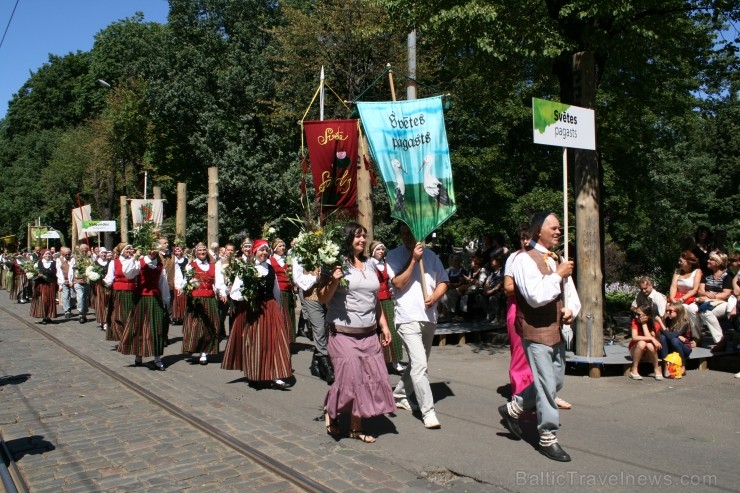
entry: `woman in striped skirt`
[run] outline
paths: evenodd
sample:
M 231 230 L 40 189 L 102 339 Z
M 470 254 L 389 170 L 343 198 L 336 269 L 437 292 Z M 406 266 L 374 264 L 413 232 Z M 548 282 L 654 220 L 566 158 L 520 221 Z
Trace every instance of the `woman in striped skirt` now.
M 394 304 L 389 284 L 389 276 L 385 267 L 385 257 L 387 249 L 384 244 L 378 241 L 373 241 L 370 246 L 371 257 L 370 261 L 375 265 L 380 286 L 378 296 L 382 309 L 387 321 L 389 330 L 391 334 L 391 343 L 383 347 L 384 358 L 389 370 L 400 375 L 405 368 L 400 362 L 403 355 L 403 346 L 402 341 L 396 330 L 394 322 Z
M 140 258 L 135 264 L 138 270 L 138 279 L 134 297 L 132 312 L 125 325 L 118 347 L 118 352 L 129 355 L 135 355 L 134 366 L 142 366 L 142 357 L 153 356 L 156 369 L 164 371 L 165 367 L 161 359 L 164 348 L 164 336 L 166 311 L 164 307 L 170 302 L 170 294 L 163 260 L 157 249 L 158 245 L 154 244 L 147 255 Z
M 269 387 L 277 389 L 287 389 L 293 384 L 286 380 L 292 376 L 291 358 L 288 339 L 284 326 L 284 317 L 279 304 L 280 297 L 279 288 L 274 271 L 269 261 L 270 249 L 265 240 L 255 240 L 253 247 L 254 265 L 260 277 L 257 287 L 255 299 L 251 301 L 256 304 L 256 311 L 249 311 L 245 319 L 244 334 L 243 365 L 245 376 L 252 386 L 258 388 Z M 237 276 L 232 287 L 232 298 L 240 297 L 243 279 Z
M 201 365 L 207 365 L 207 354 L 218 355 L 220 336 L 220 315 L 216 298 L 215 281 L 216 266 L 205 244 L 200 243 L 195 247 L 196 259 L 185 267 L 185 276 L 177 266 L 175 270 L 175 283 L 177 295 L 187 293 L 187 304 L 183 326 L 182 353 L 200 353 L 199 361 Z
M 39 261 L 35 265 L 39 272 L 38 276 L 34 278 L 33 287 L 33 291 L 30 314 L 31 318 L 40 318 L 42 324 L 53 323 L 53 319 L 57 316 L 57 275 L 58 275 L 56 262 L 52 258 L 52 253 L 48 250 L 44 250 Z
M 296 342 L 296 337 L 295 300 L 291 278 L 292 277 L 289 273 L 291 266 L 287 264 L 285 259 L 286 245 L 284 241 L 278 238 L 272 242 L 273 253 L 269 260 L 270 264 L 275 272 L 281 296 L 281 305 L 284 315 L 286 332 L 289 342 Z
M 185 310 L 187 302 L 187 295 L 181 293 L 173 295 L 171 310 L 171 317 L 173 325 L 182 324 L 185 317 Z M 177 270 L 180 270 L 181 275 L 189 262 L 185 256 L 181 245 L 176 245 L 173 249 L 173 255 L 172 259 L 174 264 L 174 276 L 177 277 Z
M 227 297 L 231 299 L 232 310 L 229 314 L 231 326 L 227 343 L 222 360 L 221 369 L 244 371 L 244 331 L 249 315 L 249 307 L 239 290 L 232 294 L 232 288 L 235 279 L 233 275 L 235 269 L 231 267 L 229 275 L 217 271 L 217 285 L 221 298 L 225 302 Z M 251 238 L 246 237 L 242 240 L 241 249 L 242 255 L 231 262 L 251 262 L 253 244 Z M 235 263 L 233 267 L 238 267 Z
M 94 294 L 95 301 L 95 308 L 96 320 L 101 330 L 108 331 L 110 324 L 110 316 L 109 307 L 111 296 L 111 292 L 109 287 L 105 285 L 103 277 L 92 285 L 92 290 Z M 113 253 L 109 251 L 103 246 L 99 251 L 98 256 L 95 261 L 103 270 L 107 274 Z
M 114 259 L 109 263 L 107 275 L 104 280 L 104 284 L 111 289 L 111 298 L 109 304 L 109 326 L 106 332 L 106 341 L 120 341 L 121 335 L 132 310 L 138 274 L 138 262 L 133 258 L 134 250 L 130 244 L 120 243 L 114 250 Z

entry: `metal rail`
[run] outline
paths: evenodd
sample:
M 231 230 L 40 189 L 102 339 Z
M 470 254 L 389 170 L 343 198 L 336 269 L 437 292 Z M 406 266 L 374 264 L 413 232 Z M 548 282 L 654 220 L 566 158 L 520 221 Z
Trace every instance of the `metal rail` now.
M 125 386 L 171 414 L 183 420 L 193 427 L 214 438 L 268 470 L 292 483 L 305 491 L 315 493 L 335 493 L 333 490 L 309 478 L 303 474 L 236 438 L 220 430 L 203 420 L 161 398 L 149 390 L 130 380 L 84 354 L 4 307 L 0 307 L 0 309 L 17 320 L 45 337 L 52 342 Z

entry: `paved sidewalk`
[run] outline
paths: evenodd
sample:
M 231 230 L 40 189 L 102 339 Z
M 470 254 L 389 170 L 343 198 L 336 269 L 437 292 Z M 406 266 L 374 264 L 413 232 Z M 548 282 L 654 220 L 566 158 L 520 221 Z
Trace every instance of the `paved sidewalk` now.
M 327 435 L 319 418 L 327 385 L 307 373 L 310 352 L 304 339 L 293 359 L 298 384 L 288 392 L 249 389 L 239 372 L 222 371 L 216 362 L 204 367 L 187 363 L 177 341 L 166 349 L 166 373 L 130 366 L 133 358 L 118 354 L 93 323 L 81 325 L 75 321 L 45 327 L 56 337 L 183 409 L 337 491 L 542 491 L 544 487 L 573 491 L 657 491 L 669 486 L 687 491 L 738 491 L 737 445 L 740 380 L 725 372 L 691 371 L 684 380 L 635 382 L 618 376 L 598 379 L 568 375 L 561 396 L 575 405 L 573 410 L 561 412 L 561 442 L 574 461 L 563 465 L 542 457 L 534 448 L 536 433 L 533 415 L 524 424 L 526 441 L 514 441 L 502 425 L 495 408 L 506 401 L 501 395 L 508 380 L 508 348 L 483 344 L 433 348 L 429 370 L 442 430 L 425 430 L 418 416 L 404 411 L 366 423 L 366 429 L 379 437 L 374 445 L 343 438 L 337 441 Z M 219 441 L 203 443 L 203 434 L 178 426 L 177 420 L 111 379 L 0 312 L 0 337 L 4 351 L 0 371 L 13 378 L 4 380 L 0 424 L 6 441 L 39 437 L 18 462 L 24 470 L 35 471 L 33 491 L 49 491 L 63 477 L 72 491 L 109 491 L 84 474 L 115 476 L 121 491 L 143 490 L 153 480 L 174 490 L 209 491 L 224 484 L 238 491 L 291 490 L 284 481 L 265 485 L 270 479 L 242 466 Z M 28 319 L 28 306 L 12 305 L 2 297 L 0 305 Z M 172 327 L 170 338 L 177 338 L 179 327 Z

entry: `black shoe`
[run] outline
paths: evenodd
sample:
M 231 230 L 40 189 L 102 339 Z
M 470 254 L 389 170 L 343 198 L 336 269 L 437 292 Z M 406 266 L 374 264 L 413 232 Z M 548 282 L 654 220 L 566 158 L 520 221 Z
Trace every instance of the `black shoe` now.
M 271 386 L 273 389 L 284 390 L 285 390 L 293 386 L 293 384 L 281 379 L 276 380 L 271 382 Z
M 135 358 L 134 365 L 135 367 L 139 367 L 143 366 L 143 363 L 141 359 Z
M 502 417 L 507 428 L 517 439 L 522 439 L 522 432 L 517 419 L 513 417 L 509 414 L 507 405 L 503 405 L 498 408 L 499 413 Z
M 65 312 L 64 317 L 66 319 L 71 319 L 72 315 L 72 313 L 70 312 Z
M 319 357 L 317 353 L 314 353 L 309 369 L 310 373 L 314 376 L 322 379 L 321 372 L 319 365 Z
M 330 385 L 334 382 L 335 378 L 333 367 L 330 360 L 328 356 L 321 355 L 323 356 L 319 356 L 319 366 L 321 373 L 321 378 L 323 379 Z
M 162 361 L 155 361 L 154 363 L 157 370 L 160 371 L 165 371 L 165 367 Z
M 86 323 L 87 321 L 86 316 L 84 315 L 80 315 L 79 318 L 79 323 L 82 324 Z
M 43 325 L 46 325 L 47 323 L 47 319 L 45 318 L 43 318 L 39 323 Z
M 561 462 L 570 462 L 571 458 L 561 447 L 558 442 L 556 442 L 548 446 L 539 446 L 538 451 L 543 455 L 553 460 Z

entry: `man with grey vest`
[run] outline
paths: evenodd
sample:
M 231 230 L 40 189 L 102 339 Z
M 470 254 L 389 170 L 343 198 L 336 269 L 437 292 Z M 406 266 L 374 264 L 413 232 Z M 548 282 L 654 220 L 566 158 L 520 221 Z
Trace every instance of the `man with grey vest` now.
M 565 363 L 565 345 L 561 333 L 562 325 L 571 323 L 580 310 L 581 304 L 571 278 L 574 265 L 570 260 L 558 261 L 558 256 L 549 250 L 558 244 L 561 235 L 559 219 L 554 213 L 540 212 L 533 216 L 530 226 L 532 240 L 525 250 L 517 255 L 512 262 L 511 271 L 514 279 L 517 310 L 517 323 L 522 329 L 522 344 L 535 381 L 507 404 L 498 408 L 507 428 L 519 439 L 522 434 L 518 419 L 522 412 L 536 406 L 538 422 L 539 442 L 538 452 L 555 461 L 567 462 L 572 459 L 558 444 L 559 413 L 555 394 L 563 386 Z

